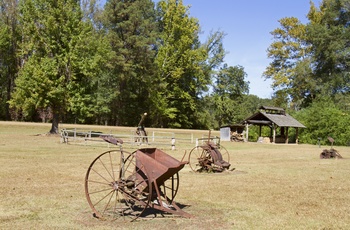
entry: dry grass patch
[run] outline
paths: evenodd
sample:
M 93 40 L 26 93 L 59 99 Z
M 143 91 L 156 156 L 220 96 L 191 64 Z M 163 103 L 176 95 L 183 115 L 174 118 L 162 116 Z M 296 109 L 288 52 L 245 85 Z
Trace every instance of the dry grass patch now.
M 316 145 L 280 145 L 249 143 L 238 143 L 224 142 L 223 144 L 231 154 L 231 163 L 235 170 L 218 174 L 193 173 L 187 165 L 180 173 L 180 186 L 176 201 L 185 206 L 184 210 L 194 215 L 193 220 L 168 215 L 164 217 L 158 216 L 154 219 L 131 222 L 107 222 L 93 218 L 84 194 L 84 177 L 90 162 L 108 147 L 60 144 L 60 137 L 40 135 L 46 133 L 50 129 L 50 124 L 0 122 L 0 195 L 1 199 L 0 214 L 0 229 L 155 229 L 315 229 L 350 229 L 350 207 L 350 182 L 348 178 L 350 171 L 350 155 L 348 147 L 335 147 L 345 159 L 319 159 L 319 154 L 324 150 Z M 177 142 L 176 151 L 164 150 L 169 154 L 180 160 L 193 146 L 193 144 Z M 132 128 L 88 126 L 78 126 L 82 128 L 110 132 L 106 130 L 129 132 Z M 206 131 L 179 130 L 183 133 L 192 133 L 196 136 L 201 136 Z

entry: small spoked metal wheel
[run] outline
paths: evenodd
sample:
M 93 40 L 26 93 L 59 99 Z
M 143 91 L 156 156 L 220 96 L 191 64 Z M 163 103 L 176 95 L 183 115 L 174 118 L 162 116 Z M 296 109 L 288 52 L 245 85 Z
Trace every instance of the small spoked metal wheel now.
M 85 179 L 85 192 L 88 202 L 94 213 L 94 216 L 98 218 L 111 220 L 120 218 L 124 218 L 129 220 L 133 220 L 141 216 L 144 211 L 149 205 L 152 193 L 152 185 L 148 178 L 146 169 L 142 163 L 137 158 L 135 153 L 129 153 L 119 150 L 112 150 L 101 154 L 93 161 L 87 171 Z
M 221 154 L 223 160 L 227 162 L 230 162 L 230 155 L 226 148 L 221 145 L 219 145 L 218 148 Z
M 162 198 L 167 204 L 167 205 L 171 205 L 172 201 L 173 202 L 178 190 L 179 186 L 179 176 L 178 172 L 177 172 L 168 179 L 161 185 L 159 187 Z

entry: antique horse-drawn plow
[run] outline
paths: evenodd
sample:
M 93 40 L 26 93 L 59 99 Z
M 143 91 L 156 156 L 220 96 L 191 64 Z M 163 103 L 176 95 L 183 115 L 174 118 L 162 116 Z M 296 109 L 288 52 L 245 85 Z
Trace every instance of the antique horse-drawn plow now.
M 139 144 L 144 143 L 148 144 L 148 140 L 147 133 L 144 126 L 144 122 L 145 118 L 147 115 L 147 113 L 144 113 L 141 117 L 140 121 L 139 122 L 135 133 L 136 137 L 135 138 L 135 142 L 138 142 Z
M 139 149 L 131 153 L 122 150 L 122 141 L 110 136 L 100 136 L 106 141 L 120 146 L 120 150 L 112 150 L 101 154 L 92 162 L 86 174 L 85 181 L 85 191 L 88 202 L 93 211 L 95 217 L 103 219 L 107 219 L 130 218 L 132 221 L 139 217 L 144 217 L 148 215 L 144 212 L 150 208 L 168 213 L 175 214 L 185 217 L 191 217 L 191 215 L 180 209 L 174 201 L 176 195 L 179 187 L 179 172 L 187 162 L 181 162 L 160 150 L 156 148 L 149 148 Z
M 209 135 L 207 141 L 202 145 L 194 147 L 190 152 L 188 159 L 190 167 L 194 172 L 221 172 L 229 169 L 230 165 L 229 160 L 230 162 L 230 157 L 228 152 L 221 144 L 217 144 L 213 142 L 213 138 L 210 137 L 211 132 L 209 130 Z

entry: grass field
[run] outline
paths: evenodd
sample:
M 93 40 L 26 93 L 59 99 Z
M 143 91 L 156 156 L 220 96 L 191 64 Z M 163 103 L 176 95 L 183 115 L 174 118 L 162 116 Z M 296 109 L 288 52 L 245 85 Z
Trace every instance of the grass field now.
M 93 217 L 84 193 L 84 177 L 89 164 L 101 153 L 110 149 L 105 145 L 61 144 L 59 136 L 50 136 L 44 135 L 50 128 L 50 124 L 32 123 L 0 122 L 0 229 L 333 229 L 350 229 L 350 152 L 348 147 L 335 147 L 345 159 L 319 159 L 320 153 L 329 146 L 269 144 L 223 142 L 222 144 L 230 153 L 230 162 L 235 171 L 219 173 L 193 173 L 187 165 L 180 172 L 180 187 L 175 200 L 185 207 L 182 209 L 195 217 L 190 219 L 169 215 L 131 222 L 102 221 Z M 184 154 L 194 147 L 194 143 L 184 143 L 177 141 L 176 150 L 172 151 L 169 146 L 158 147 L 177 159 L 181 160 Z M 120 132 L 129 133 L 132 128 L 95 126 L 63 125 L 90 130 L 118 133 Z M 198 137 L 207 131 L 183 130 L 170 130 L 174 132 L 193 134 Z M 153 129 L 147 129 L 148 133 Z

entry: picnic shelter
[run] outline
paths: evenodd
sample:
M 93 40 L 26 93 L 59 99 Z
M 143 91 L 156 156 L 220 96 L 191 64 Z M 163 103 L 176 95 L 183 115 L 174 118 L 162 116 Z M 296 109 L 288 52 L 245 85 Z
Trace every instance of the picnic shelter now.
M 249 117 L 243 121 L 246 127 L 246 140 L 248 140 L 249 126 L 254 125 L 259 126 L 259 137 L 261 137 L 262 126 L 266 126 L 270 127 L 271 132 L 270 133 L 270 142 L 275 143 L 289 143 L 288 132 L 290 128 L 295 128 L 295 133 L 296 143 L 298 143 L 298 136 L 299 128 L 306 128 L 305 126 L 288 114 L 287 114 L 283 108 L 265 106 L 261 106 L 258 112 Z

